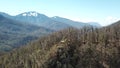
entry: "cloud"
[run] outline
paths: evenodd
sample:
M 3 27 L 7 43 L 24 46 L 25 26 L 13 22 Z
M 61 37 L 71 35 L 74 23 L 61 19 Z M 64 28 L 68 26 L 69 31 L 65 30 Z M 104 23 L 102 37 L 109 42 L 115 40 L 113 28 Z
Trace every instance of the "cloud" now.
M 108 17 L 96 18 L 86 18 L 74 17 L 75 18 L 71 17 L 70 19 L 76 21 L 87 23 L 90 22 L 96 22 L 103 26 L 106 26 L 118 21 L 119 19 L 120 21 L 120 17 L 110 16 L 106 16 Z M 68 18 L 70 17 L 65 17 Z
M 120 20 L 120 18 L 111 16 L 107 16 L 109 17 L 106 17 L 105 21 L 107 25 L 108 25 L 117 21 Z

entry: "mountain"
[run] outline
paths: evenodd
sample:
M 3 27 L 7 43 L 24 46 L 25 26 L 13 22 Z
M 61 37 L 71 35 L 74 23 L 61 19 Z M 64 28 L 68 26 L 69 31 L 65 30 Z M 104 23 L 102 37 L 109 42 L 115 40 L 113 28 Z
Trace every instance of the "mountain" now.
M 98 27 L 98 25 L 85 23 L 83 22 L 74 21 L 69 19 L 64 18 L 56 16 L 54 17 L 49 17 L 43 14 L 41 14 L 37 12 L 33 11 L 28 11 L 30 12 L 25 12 L 17 15 L 15 16 L 11 16 L 7 14 L 3 13 L 0 13 L 1 14 L 6 17 L 11 18 L 11 19 L 23 22 L 32 24 L 44 27 L 50 29 L 55 30 L 59 30 L 64 29 L 69 27 L 80 28 L 84 27 L 85 26 L 91 26 Z
M 71 28 L 56 32 L 48 36 L 41 38 L 38 40 L 34 42 L 28 44 L 28 46 L 22 47 L 20 49 L 16 49 L 13 51 L 7 54 L 0 57 L 0 67 L 3 68 L 119 68 L 120 66 L 120 58 L 119 60 L 120 54 L 120 21 L 116 23 L 106 27 L 100 28 L 84 27 L 83 29 L 79 29 Z
M 101 25 L 99 23 L 95 22 L 88 22 L 88 24 L 92 25 L 94 27 L 101 27 Z
M 3 14 L 2 12 L 2 15 L 5 15 L 5 16 L 14 20 L 20 21 L 23 22 L 32 24 L 44 27 L 49 29 L 56 30 L 60 30 L 65 28 L 72 27 L 67 24 L 60 22 L 55 21 L 51 19 L 47 16 L 43 14 L 38 13 L 34 11 L 29 11 L 31 12 L 25 12 L 17 15 L 15 16 L 10 17 L 12 16 L 6 16 L 5 13 Z
M 0 16 L 1 15 L 7 18 L 12 18 L 12 16 L 6 13 L 2 12 L 0 12 Z
M 55 16 L 51 18 L 53 20 L 65 23 L 72 26 L 72 27 L 77 28 L 75 27 L 80 28 L 81 28 L 85 26 L 90 26 L 97 27 L 101 27 L 100 24 L 99 24 L 95 22 L 91 22 L 87 23 L 75 21 L 65 18 L 59 17 L 60 16 Z
M 49 21 L 49 17 L 47 17 L 46 15 L 43 15 L 43 14 L 39 14 L 40 13 L 34 12 L 35 11 L 25 12 L 18 15 L 16 15 L 14 19 L 18 20 L 23 22 L 28 22 L 28 23 L 37 24 L 38 25 L 44 24 L 44 22 L 46 23 L 47 22 Z M 45 21 L 47 21 L 45 22 Z
M 0 16 L 0 51 L 9 51 L 13 49 L 14 48 L 18 47 L 22 45 L 24 45 L 29 42 L 38 38 L 38 37 L 46 35 L 54 31 L 43 27 L 42 27 L 34 25 L 28 24 L 21 22 L 9 19 L 1 15 Z
M 90 26 L 90 25 L 85 23 L 74 21 L 73 21 L 69 19 L 64 18 L 56 16 L 54 17 L 53 17 L 50 19 L 57 21 L 65 23 L 74 27 L 75 29 L 76 27 L 79 28 L 86 26 Z

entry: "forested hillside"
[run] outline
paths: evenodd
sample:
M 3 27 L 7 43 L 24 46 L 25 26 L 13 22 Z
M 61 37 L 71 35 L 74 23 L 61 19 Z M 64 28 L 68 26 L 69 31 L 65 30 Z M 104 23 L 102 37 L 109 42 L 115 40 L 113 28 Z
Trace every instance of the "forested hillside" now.
M 120 21 L 118 21 L 118 22 L 109 26 L 98 29 L 98 28 L 89 27 L 85 27 L 82 29 L 77 30 L 79 29 L 70 28 L 56 32 L 48 36 L 42 38 L 37 41 L 29 43 L 28 45 L 19 49 L 15 49 L 15 50 L 7 54 L 0 57 L 0 68 L 119 68 L 120 66 L 120 26 Z
M 12 20 L 1 15 L 0 16 L 0 52 L 3 51 L 10 51 L 14 48 L 18 47 L 22 45 L 25 45 L 29 42 L 35 40 L 40 37 L 48 34 L 54 31 L 43 27 L 42 27 L 29 24 L 26 24 L 26 23 L 13 20 Z

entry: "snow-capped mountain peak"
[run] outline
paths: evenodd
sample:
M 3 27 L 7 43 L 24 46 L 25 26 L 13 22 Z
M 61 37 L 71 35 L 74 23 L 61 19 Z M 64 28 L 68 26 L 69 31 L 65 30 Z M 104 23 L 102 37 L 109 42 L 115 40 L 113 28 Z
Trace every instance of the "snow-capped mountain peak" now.
M 32 11 L 30 12 L 26 12 L 21 15 L 24 16 L 33 16 L 37 17 L 39 13 L 35 12 L 36 11 Z

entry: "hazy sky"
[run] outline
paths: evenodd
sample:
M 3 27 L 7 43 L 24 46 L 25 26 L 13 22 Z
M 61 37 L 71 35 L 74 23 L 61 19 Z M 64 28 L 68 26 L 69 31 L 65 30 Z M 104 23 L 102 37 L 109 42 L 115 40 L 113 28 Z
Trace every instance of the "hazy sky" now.
M 78 21 L 87 22 L 92 22 L 90 21 L 98 22 L 102 25 L 107 25 L 120 19 L 120 0 L 0 0 L 0 11 L 3 12 L 10 13 L 8 14 L 14 15 L 25 12 L 30 11 L 36 11 L 40 13 L 44 14 L 50 17 L 55 16 L 65 17 L 66 18 Z

